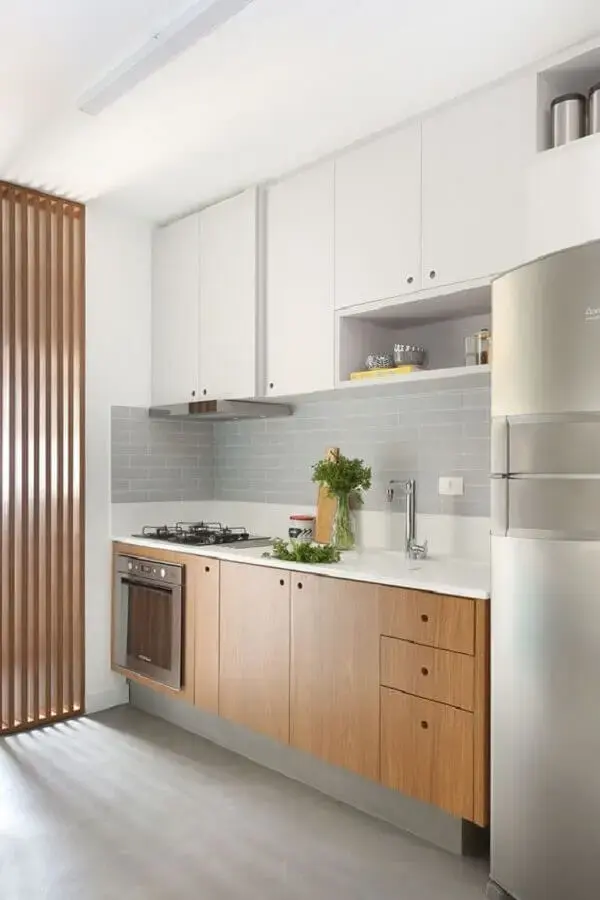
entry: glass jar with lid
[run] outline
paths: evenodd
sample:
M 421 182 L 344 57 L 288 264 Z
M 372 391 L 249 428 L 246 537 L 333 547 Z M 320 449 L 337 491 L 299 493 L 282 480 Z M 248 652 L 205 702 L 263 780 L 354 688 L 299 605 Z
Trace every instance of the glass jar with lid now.
M 488 365 L 491 361 L 491 337 L 489 329 L 485 328 L 472 335 L 467 336 L 465 340 L 465 366 Z

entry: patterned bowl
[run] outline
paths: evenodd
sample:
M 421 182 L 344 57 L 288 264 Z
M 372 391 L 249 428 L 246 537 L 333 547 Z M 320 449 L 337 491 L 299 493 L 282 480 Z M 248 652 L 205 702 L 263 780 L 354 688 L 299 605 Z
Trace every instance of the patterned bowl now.
M 390 353 L 381 353 L 377 354 L 369 354 L 366 359 L 365 364 L 368 370 L 384 368 L 392 368 L 394 365 L 394 356 Z

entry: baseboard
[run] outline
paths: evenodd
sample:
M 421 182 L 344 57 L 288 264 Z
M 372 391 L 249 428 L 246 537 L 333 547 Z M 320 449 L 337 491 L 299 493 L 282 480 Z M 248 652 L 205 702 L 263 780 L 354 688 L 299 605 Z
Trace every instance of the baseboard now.
M 301 782 L 337 800 L 345 803 L 455 854 L 470 854 L 473 843 L 471 832 L 479 829 L 471 823 L 454 818 L 437 808 L 398 793 L 340 768 L 330 765 L 307 754 L 198 709 L 181 700 L 172 699 L 136 684 L 130 684 L 130 702 L 132 706 L 154 715 L 288 777 Z
M 127 681 L 121 685 L 104 691 L 86 694 L 85 703 L 85 708 L 86 714 L 93 714 L 112 707 L 122 705 L 129 702 L 129 687 Z

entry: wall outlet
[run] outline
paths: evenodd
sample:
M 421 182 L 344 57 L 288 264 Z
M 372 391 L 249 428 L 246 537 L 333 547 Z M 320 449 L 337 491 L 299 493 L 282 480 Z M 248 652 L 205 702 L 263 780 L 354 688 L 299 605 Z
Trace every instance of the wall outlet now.
M 453 477 L 439 476 L 438 491 L 439 495 L 450 496 L 462 496 L 464 493 L 464 481 L 462 477 Z

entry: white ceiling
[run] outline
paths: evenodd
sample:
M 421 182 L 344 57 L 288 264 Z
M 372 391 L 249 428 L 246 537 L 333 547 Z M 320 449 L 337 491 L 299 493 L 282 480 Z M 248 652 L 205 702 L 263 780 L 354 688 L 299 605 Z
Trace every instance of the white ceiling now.
M 96 117 L 77 112 L 77 98 L 189 6 L 189 0 L 0 0 L 0 177 L 87 200 L 101 195 L 155 222 L 168 219 L 255 182 L 280 175 L 340 147 L 483 84 L 600 31 L 600 4 L 595 0 L 311 0 L 257 0 L 219 30 L 205 38 Z

